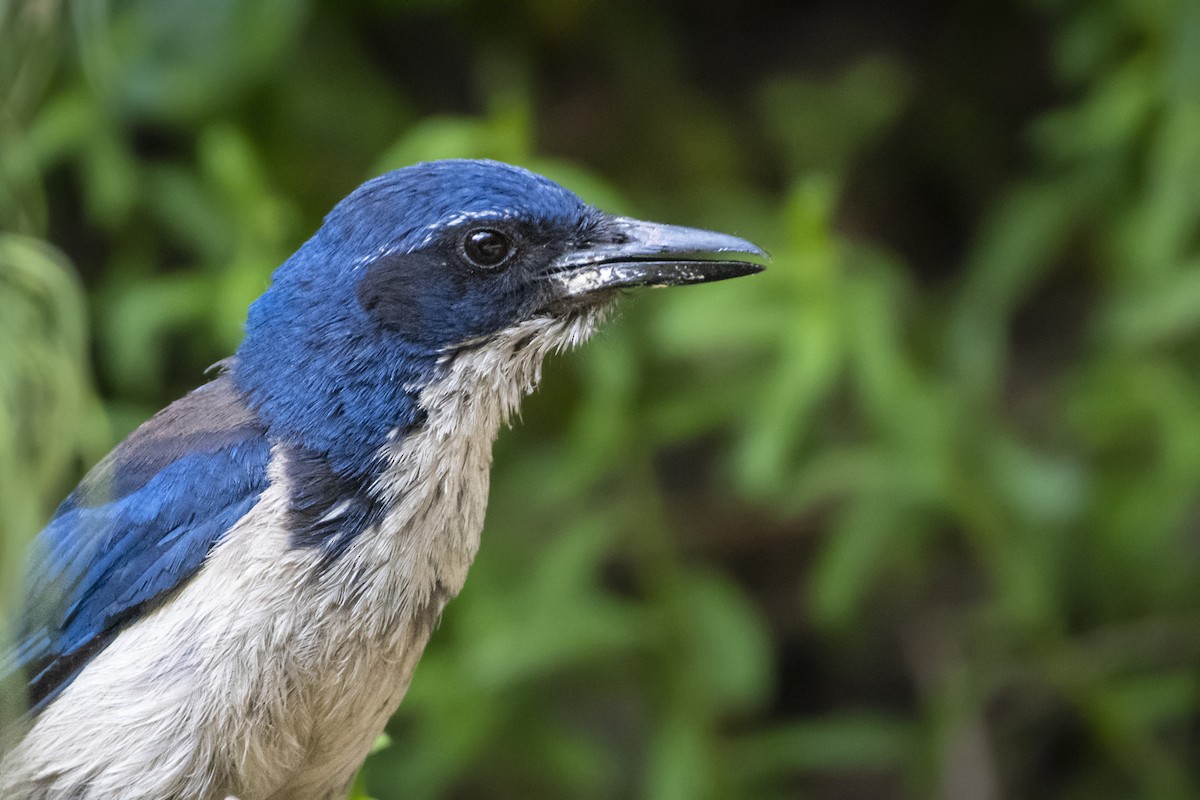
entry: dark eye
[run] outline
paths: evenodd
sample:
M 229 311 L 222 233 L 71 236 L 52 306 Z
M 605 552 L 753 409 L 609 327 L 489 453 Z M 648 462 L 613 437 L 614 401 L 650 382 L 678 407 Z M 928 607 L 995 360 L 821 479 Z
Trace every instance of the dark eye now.
M 463 253 L 472 264 L 481 269 L 494 270 L 501 268 L 512 256 L 515 250 L 513 243 L 509 236 L 495 229 L 475 229 L 467 233 L 462 244 Z

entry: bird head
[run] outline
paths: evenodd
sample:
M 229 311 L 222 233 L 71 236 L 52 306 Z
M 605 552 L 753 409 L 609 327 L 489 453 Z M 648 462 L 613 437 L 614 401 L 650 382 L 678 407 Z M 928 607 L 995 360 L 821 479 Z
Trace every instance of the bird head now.
M 463 390 L 484 393 L 509 383 L 530 384 L 529 365 L 536 371 L 544 353 L 584 341 L 620 289 L 642 285 L 674 285 L 711 281 L 759 272 L 762 266 L 735 256 L 766 256 L 756 245 L 726 234 L 640 221 L 601 212 L 554 182 L 523 169 L 491 161 L 452 160 L 421 164 L 391 172 L 361 185 L 332 210 L 317 233 L 274 273 L 272 287 L 251 307 L 244 340 L 232 365 L 235 379 L 274 434 L 326 454 L 347 471 L 361 470 L 363 454 L 379 446 L 388 432 L 411 425 L 424 415 L 420 397 L 463 353 L 483 354 L 493 374 L 474 376 L 480 384 Z

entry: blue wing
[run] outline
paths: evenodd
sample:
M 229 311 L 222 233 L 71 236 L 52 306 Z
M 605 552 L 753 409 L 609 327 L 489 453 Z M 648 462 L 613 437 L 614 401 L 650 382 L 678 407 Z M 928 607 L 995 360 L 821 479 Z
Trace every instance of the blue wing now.
M 21 624 L 14 666 L 27 676 L 28 702 L 34 714 L 52 700 L 124 627 L 161 603 L 167 595 L 194 575 L 220 537 L 251 508 L 266 485 L 269 447 L 265 431 L 227 375 L 223 375 L 163 410 L 131 435 L 103 460 L 65 501 L 34 542 L 28 580 L 28 599 Z

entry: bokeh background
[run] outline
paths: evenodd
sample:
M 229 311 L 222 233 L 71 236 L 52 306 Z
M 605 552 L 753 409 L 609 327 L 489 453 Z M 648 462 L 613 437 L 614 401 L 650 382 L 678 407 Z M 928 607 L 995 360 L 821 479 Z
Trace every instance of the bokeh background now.
M 248 304 L 333 203 L 368 176 L 420 160 L 456 156 L 500 158 L 547 173 L 612 211 L 741 233 L 774 253 L 771 270 L 751 280 L 630 296 L 617 320 L 582 351 L 555 359 L 519 425 L 499 438 L 484 546 L 463 594 L 451 604 L 399 713 L 361 778 L 360 796 L 377 798 L 948 799 L 1200 797 L 1200 3 L 1189 0 L 586 2 L 455 0 L 28 0 L 0 3 L 0 589 L 6 619 L 19 598 L 20 551 L 84 470 L 149 414 L 202 381 L 205 368 L 234 350 Z

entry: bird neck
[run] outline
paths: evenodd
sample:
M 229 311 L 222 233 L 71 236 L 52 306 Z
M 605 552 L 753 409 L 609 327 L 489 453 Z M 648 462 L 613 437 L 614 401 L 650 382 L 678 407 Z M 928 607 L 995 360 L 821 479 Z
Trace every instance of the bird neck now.
M 569 348 L 587 340 L 603 316 L 604 307 L 589 308 L 565 317 L 536 317 L 485 338 L 434 353 L 422 351 L 400 341 L 347 325 L 332 348 L 327 334 L 312 335 L 309 322 L 274 331 L 271 326 L 282 316 L 268 307 L 259 308 L 266 296 L 253 307 L 247 337 L 230 367 L 234 380 L 264 423 L 273 442 L 303 449 L 324 459 L 335 474 L 346 479 L 372 479 L 386 468 L 386 454 L 417 428 L 431 427 L 440 439 L 468 437 L 489 448 L 500 426 L 518 410 L 522 397 L 533 391 L 540 380 L 542 362 L 550 352 Z M 322 320 L 322 326 L 339 325 L 337 320 Z M 255 326 L 256 315 L 266 322 Z
M 379 468 L 379 455 L 390 434 L 403 433 L 421 422 L 424 414 L 418 401 L 421 390 L 437 372 L 438 355 L 372 323 L 355 296 L 356 269 L 331 270 L 319 268 L 326 261 L 340 258 L 339 244 L 320 231 L 274 273 L 272 287 L 250 306 L 245 336 L 230 367 L 234 381 L 266 427 L 272 443 L 302 450 L 323 462 L 334 475 L 347 480 L 368 480 Z

